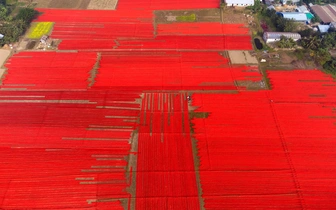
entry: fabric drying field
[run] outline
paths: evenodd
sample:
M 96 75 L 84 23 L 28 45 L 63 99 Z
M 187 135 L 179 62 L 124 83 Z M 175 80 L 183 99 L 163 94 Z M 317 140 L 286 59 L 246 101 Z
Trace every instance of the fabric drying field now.
M 144 0 L 140 1 L 119 0 L 115 11 L 98 10 L 39 9 L 43 14 L 34 22 L 54 22 L 50 37 L 61 40 L 57 51 L 23 51 L 15 54 L 6 61 L 6 70 L 0 84 L 0 209 L 57 209 L 156 210 L 172 209 L 176 210 L 271 209 L 335 209 L 336 163 L 336 105 L 335 82 L 333 78 L 317 70 L 268 71 L 263 76 L 255 62 L 231 62 L 228 50 L 242 55 L 253 49 L 249 29 L 243 24 L 223 24 L 216 22 L 193 22 L 155 23 L 155 10 L 207 9 L 220 7 L 218 1 L 180 1 Z M 265 75 L 270 80 L 271 89 L 266 88 Z

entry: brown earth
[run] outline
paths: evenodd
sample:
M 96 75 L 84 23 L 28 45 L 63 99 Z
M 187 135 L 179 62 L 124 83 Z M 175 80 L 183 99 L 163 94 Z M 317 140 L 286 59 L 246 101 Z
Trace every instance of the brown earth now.
M 87 9 L 93 9 L 93 10 L 95 9 L 99 10 L 97 9 L 104 10 L 114 10 L 116 8 L 118 1 L 119 0 L 91 0 L 88 6 L 87 5 Z
M 222 21 L 222 23 L 232 23 L 243 24 L 241 23 L 247 24 L 248 22 L 248 18 L 244 16 L 244 8 L 236 8 L 228 7 L 224 9 L 223 9 L 221 17 Z M 250 18 L 252 18 L 251 15 Z
M 49 3 L 48 8 L 58 8 L 75 9 L 86 9 L 90 2 L 90 0 L 57 0 L 53 0 Z M 40 0 L 43 1 L 45 0 Z
M 118 2 L 118 0 L 34 0 L 34 4 L 39 8 L 49 8 L 70 9 L 83 9 L 102 10 L 114 10 Z
M 198 10 L 174 10 L 156 11 L 154 12 L 155 16 L 155 22 L 158 24 L 177 22 L 176 18 L 170 18 L 168 17 L 188 16 L 195 14 L 196 18 L 195 22 L 220 22 L 220 10 L 218 9 L 202 9 Z

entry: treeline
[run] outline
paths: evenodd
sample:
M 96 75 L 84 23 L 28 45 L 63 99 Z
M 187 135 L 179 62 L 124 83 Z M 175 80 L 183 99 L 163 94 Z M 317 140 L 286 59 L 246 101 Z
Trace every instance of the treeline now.
M 15 16 L 10 15 L 13 11 L 12 10 L 13 8 L 7 5 L 6 6 L 6 1 L 2 0 L 0 0 L 0 34 L 4 35 L 4 37 L 0 40 L 0 44 L 1 46 L 18 41 L 20 36 L 24 34 L 27 29 L 28 29 L 31 22 L 36 16 L 38 13 L 37 11 L 31 8 L 20 8 Z
M 301 55 L 306 59 L 310 59 L 322 66 L 323 66 L 323 69 L 329 73 L 336 75 L 336 59 L 331 57 L 330 53 L 328 52 L 331 50 L 336 50 L 336 32 L 330 32 L 325 34 L 321 34 L 314 32 L 309 32 L 307 29 L 300 34 L 304 37 L 300 40 L 300 44 L 304 49 L 296 51 L 297 55 Z

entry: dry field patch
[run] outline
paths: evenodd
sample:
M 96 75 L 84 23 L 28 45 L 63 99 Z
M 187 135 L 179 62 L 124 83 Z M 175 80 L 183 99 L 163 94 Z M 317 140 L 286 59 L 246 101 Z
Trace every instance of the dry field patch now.
M 9 56 L 11 52 L 10 50 L 0 49 L 0 79 L 1 79 L 5 71 L 5 69 L 3 68 L 1 68 L 4 64 Z M 0 82 L 1 84 L 1 80 Z
M 228 51 L 229 56 L 232 64 L 253 64 L 257 65 L 258 63 L 258 61 L 256 57 L 251 55 L 249 52 L 250 51 Z
M 114 10 L 116 8 L 118 1 L 119 0 L 91 0 L 88 6 L 87 5 L 87 9 L 98 10 Z

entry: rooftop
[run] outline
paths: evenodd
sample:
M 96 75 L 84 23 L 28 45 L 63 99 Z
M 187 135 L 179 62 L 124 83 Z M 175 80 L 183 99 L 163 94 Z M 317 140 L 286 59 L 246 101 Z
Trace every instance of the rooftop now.
M 323 33 L 327 33 L 330 27 L 330 25 L 319 25 L 317 26 L 320 32 Z
M 297 12 L 278 12 L 277 14 L 282 16 L 283 17 L 287 19 L 293 19 L 295 21 L 307 21 L 308 19 L 305 13 Z
M 298 6 L 296 9 L 298 10 L 298 12 L 308 13 L 309 12 L 307 8 L 307 6 L 306 8 L 303 4 L 302 6 Z
M 315 5 L 311 6 L 311 8 L 318 17 L 325 23 L 336 22 L 336 7 L 331 5 L 322 6 L 318 5 Z
M 278 39 L 282 37 L 280 36 L 284 36 L 288 38 L 297 39 L 301 39 L 301 35 L 299 33 L 285 32 L 265 32 L 264 35 L 267 39 Z

